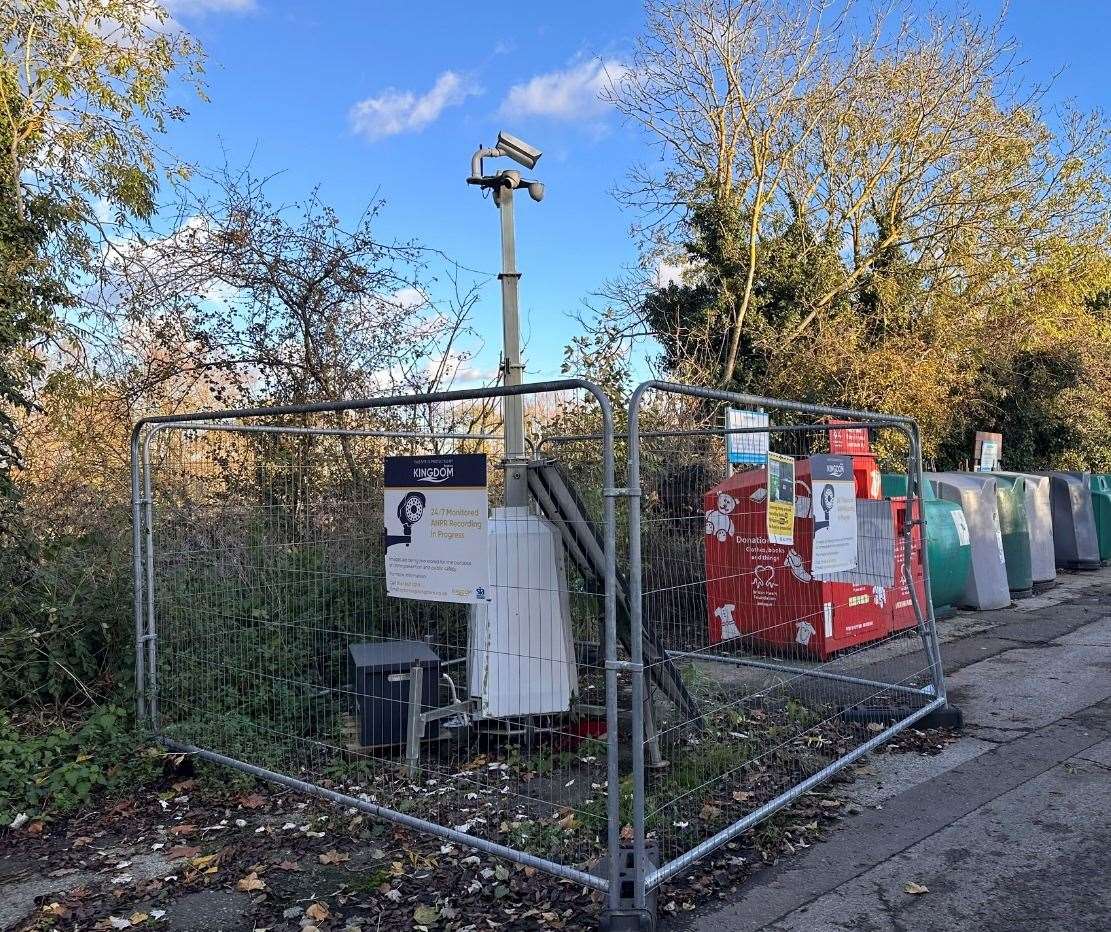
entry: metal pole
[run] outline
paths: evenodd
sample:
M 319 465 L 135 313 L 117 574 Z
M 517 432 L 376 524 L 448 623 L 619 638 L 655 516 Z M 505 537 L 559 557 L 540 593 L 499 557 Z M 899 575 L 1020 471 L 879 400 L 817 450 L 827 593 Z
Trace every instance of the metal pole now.
M 923 644 L 930 666 L 932 683 L 937 697 L 943 700 L 947 699 L 945 679 L 932 599 L 927 533 L 927 520 L 923 490 L 924 483 L 920 437 L 916 424 L 905 426 L 904 432 L 908 439 L 908 484 L 906 500 L 907 510 L 904 573 Z M 911 510 L 917 505 L 917 520 L 920 530 L 920 552 L 923 577 L 923 590 L 925 605 L 921 605 L 914 583 L 911 561 L 911 538 L 915 513 Z
M 146 622 L 147 672 L 148 676 L 146 684 L 149 690 L 147 713 L 149 726 L 156 732 L 160 729 L 159 716 L 157 634 L 155 611 L 153 515 L 153 494 L 150 459 L 150 447 L 157 428 L 147 433 L 142 449 L 142 464 L 145 522 Z
M 140 439 L 141 425 L 137 425 L 131 435 L 132 536 L 133 558 L 133 612 L 135 635 L 135 683 L 137 720 L 141 727 L 146 724 L 145 698 L 143 583 L 143 507 L 140 488 Z
M 635 390 L 629 402 L 628 441 L 629 466 L 628 475 L 628 540 L 631 679 L 632 690 L 631 709 L 631 745 L 633 792 L 633 822 L 634 908 L 642 911 L 647 909 L 645 821 L 644 679 L 643 662 L 643 612 L 640 491 L 641 477 L 639 422 L 641 398 L 651 383 L 644 383 Z
M 935 697 L 934 687 L 919 688 L 887 683 L 877 680 L 830 672 L 818 669 L 756 660 L 740 656 L 714 654 L 707 651 L 676 651 L 668 650 L 666 655 L 671 658 L 688 659 L 703 663 L 718 663 L 726 665 L 749 667 L 781 674 L 790 674 L 796 678 L 810 677 L 911 695 Z
M 522 384 L 524 367 L 521 359 L 518 292 L 520 273 L 516 267 L 516 255 L 513 188 L 506 184 L 494 188 L 494 198 L 499 210 L 501 238 L 502 270 L 499 276 L 502 294 L 504 384 L 508 387 Z M 528 502 L 524 432 L 523 403 L 520 395 L 511 395 L 504 402 L 505 466 L 505 505 L 510 506 L 526 506 Z
M 618 706 L 617 643 L 616 497 L 622 490 L 615 488 L 614 437 L 613 413 L 607 397 L 599 391 L 594 393 L 601 412 L 603 425 L 602 449 L 604 579 L 604 615 L 605 701 L 607 729 L 607 849 L 610 867 L 608 901 L 610 913 L 615 913 L 620 909 L 621 895 L 620 885 L 621 867 L 620 859 L 621 829 L 620 798 L 620 740 Z

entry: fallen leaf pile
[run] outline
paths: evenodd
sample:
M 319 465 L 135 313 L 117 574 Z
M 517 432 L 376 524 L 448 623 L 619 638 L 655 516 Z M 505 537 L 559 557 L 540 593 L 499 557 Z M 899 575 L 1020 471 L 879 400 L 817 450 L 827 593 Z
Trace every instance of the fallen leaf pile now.
M 225 770 L 195 767 L 188 756 L 172 755 L 165 777 L 117 802 L 104 802 L 54 824 L 26 818 L 3 839 L 18 870 L 9 869 L 0 888 L 34 877 L 56 878 L 57 886 L 12 927 L 17 932 L 157 929 L 189 918 L 199 897 L 218 893 L 244 917 L 244 926 L 268 932 L 396 932 L 420 929 L 455 932 L 495 929 L 585 929 L 596 925 L 603 897 L 579 884 L 482 855 L 462 845 L 410 832 L 353 809 L 344 809 L 270 785 L 235 783 Z M 459 769 L 457 781 L 435 778 L 413 785 L 398 770 L 380 771 L 365 785 L 325 784 L 456 828 L 548 855 L 580 869 L 591 870 L 604 842 L 605 759 L 589 755 L 541 767 L 534 761 L 508 763 L 484 752 Z M 812 846 L 837 823 L 859 809 L 837 797 L 838 787 L 854 778 L 850 769 L 718 850 L 687 875 L 660 891 L 661 915 L 684 914 L 711 900 L 732 898 L 756 870 Z M 674 792 L 675 807 L 662 806 L 650 828 L 650 842 L 659 834 L 671 853 L 696 843 L 782 792 L 799 774 L 767 757 L 730 769 L 728 779 L 704 781 L 698 795 Z M 813 770 L 860 741 L 860 732 L 824 724 L 790 740 L 789 753 Z M 684 760 L 700 752 L 699 735 L 684 733 L 666 755 L 674 764 L 651 778 L 661 782 L 680 772 Z M 782 730 L 783 720 L 757 708 L 747 724 L 714 723 L 721 728 L 736 728 L 735 741 L 748 741 L 754 729 Z M 933 733 L 908 734 L 906 749 L 928 753 L 940 742 Z M 563 803 L 543 809 L 528 800 L 546 790 Z M 924 885 L 908 881 L 904 891 L 915 896 L 928 892 Z

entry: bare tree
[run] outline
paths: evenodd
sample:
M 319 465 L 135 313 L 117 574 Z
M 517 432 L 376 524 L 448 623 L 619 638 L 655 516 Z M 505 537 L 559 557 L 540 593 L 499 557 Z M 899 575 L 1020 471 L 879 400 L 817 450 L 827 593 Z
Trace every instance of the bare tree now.
M 736 372 L 766 246 L 790 227 L 798 233 L 788 244 L 800 269 L 813 257 L 834 257 L 828 273 L 799 296 L 798 312 L 787 324 L 762 326 L 757 350 L 764 358 L 782 352 L 863 287 L 875 285 L 894 261 L 917 291 L 905 302 L 921 320 L 938 301 L 957 301 L 996 314 L 1017 291 L 1035 287 L 1039 260 L 1065 240 L 1079 246 L 1072 258 L 1079 265 L 1107 239 L 1105 160 L 1108 130 L 1101 118 L 1061 113 L 1062 132 L 1051 132 L 1040 112 L 1046 88 L 1024 86 L 1013 46 L 1001 36 L 1001 25 L 960 14 L 917 16 L 899 2 L 883 16 L 870 16 L 853 0 L 647 0 L 648 25 L 626 70 L 612 81 L 609 92 L 616 106 L 662 146 L 662 170 L 634 169 L 624 199 L 645 213 L 650 250 L 690 259 L 689 281 L 704 286 L 699 300 L 714 302 L 708 312 L 692 319 L 678 302 L 672 320 L 658 301 L 654 328 L 644 319 L 644 294 L 658 289 L 644 275 L 609 296 L 631 312 L 627 332 L 665 329 L 696 377 L 728 384 Z
M 115 309 L 116 332 L 126 351 L 129 340 L 170 347 L 174 352 L 146 354 L 152 380 L 212 374 L 213 388 L 239 391 L 245 399 L 287 404 L 355 397 L 391 390 L 428 391 L 450 383 L 471 355 L 461 344 L 470 335 L 469 314 L 477 298 L 478 283 L 465 284 L 449 270 L 450 290 L 443 302 L 432 298 L 427 252 L 415 243 L 384 243 L 372 230 L 383 203 L 374 201 L 350 230 L 314 190 L 305 202 L 285 207 L 273 205 L 266 196 L 267 180 L 225 170 L 204 179 L 210 195 L 183 192 L 172 234 L 133 240 L 114 264 L 100 296 L 103 309 Z
M 182 191 L 168 235 L 137 237 L 118 249 L 97 292 L 94 319 L 108 326 L 86 342 L 96 345 L 94 362 L 113 371 L 138 408 L 149 408 L 153 399 L 161 410 L 209 399 L 218 404 L 298 404 L 392 394 L 436 391 L 450 387 L 480 346 L 469 321 L 481 284 L 448 267 L 446 286 L 437 284 L 428 266 L 434 256 L 415 243 L 384 243 L 372 229 L 383 205 L 376 200 L 349 229 L 315 191 L 302 203 L 276 207 L 267 197 L 267 179 L 225 169 L 205 176 Z M 450 412 L 443 406 L 423 412 L 409 406 L 382 427 L 441 431 Z M 343 413 L 336 415 L 337 427 L 347 422 Z M 469 419 L 480 415 L 470 411 L 458 415 Z
M 719 337 L 727 342 L 720 379 L 730 382 L 736 367 L 741 336 L 752 298 L 758 247 L 768 208 L 782 202 L 785 176 L 812 138 L 825 111 L 814 102 L 835 99 L 852 84 L 858 59 L 844 50 L 844 16 L 836 14 L 832 0 L 647 0 L 647 31 L 638 38 L 630 66 L 609 83 L 608 96 L 622 113 L 640 125 L 662 145 L 665 168 L 662 173 L 641 166 L 634 169 L 623 199 L 645 211 L 656 233 L 688 218 L 693 203 L 709 202 L 722 212 L 744 217 L 743 234 L 738 242 L 721 229 L 724 261 L 744 267 L 738 286 L 728 277 L 720 280 L 725 325 Z

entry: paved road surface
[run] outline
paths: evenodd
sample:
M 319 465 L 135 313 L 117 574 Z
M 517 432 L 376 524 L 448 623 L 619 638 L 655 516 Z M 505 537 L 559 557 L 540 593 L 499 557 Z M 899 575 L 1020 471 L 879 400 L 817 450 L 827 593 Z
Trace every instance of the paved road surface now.
M 826 842 L 764 874 L 734 903 L 694 917 L 683 926 L 693 932 L 903 932 L 958 932 L 962 930 L 1064 932 L 1111 929 L 1111 569 L 1085 577 L 1066 577 L 1067 586 L 1043 600 L 991 615 L 996 625 L 945 647 L 951 695 L 966 715 L 966 736 L 935 759 L 896 754 L 873 759 L 874 775 L 853 786 L 853 796 L 868 809 Z M 917 896 L 903 891 L 910 880 L 930 890 Z

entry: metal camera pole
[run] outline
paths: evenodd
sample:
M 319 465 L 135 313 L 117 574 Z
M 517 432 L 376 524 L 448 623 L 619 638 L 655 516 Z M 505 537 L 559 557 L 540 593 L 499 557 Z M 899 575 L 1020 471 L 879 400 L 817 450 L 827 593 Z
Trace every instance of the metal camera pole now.
M 493 190 L 494 203 L 499 208 L 502 261 L 502 268 L 498 277 L 501 283 L 503 322 L 503 383 L 508 387 L 522 384 L 524 367 L 521 356 L 518 295 L 520 273 L 516 267 L 516 250 L 514 216 L 514 190 L 519 187 L 526 186 L 533 200 L 539 202 L 544 194 L 544 185 L 537 181 L 526 181 L 515 169 L 488 176 L 483 174 L 483 158 L 508 157 L 529 169 L 533 168 L 541 155 L 541 151 L 504 132 L 499 134 L 497 146 L 493 148 L 479 148 L 472 157 L 470 175 L 466 183 Z M 528 505 L 523 407 L 521 395 L 510 395 L 504 401 L 505 466 L 505 504 L 510 507 Z

